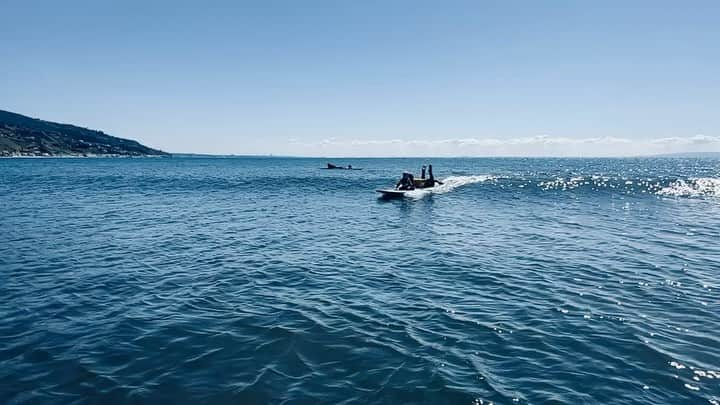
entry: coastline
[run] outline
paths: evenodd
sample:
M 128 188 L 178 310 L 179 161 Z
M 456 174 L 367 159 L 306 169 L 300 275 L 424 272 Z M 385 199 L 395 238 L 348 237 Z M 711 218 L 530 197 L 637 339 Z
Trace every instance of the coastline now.
M 656 158 L 667 159 L 720 159 L 720 152 L 705 152 L 703 153 L 693 153 L 650 155 L 606 156 L 491 156 L 403 156 L 399 157 L 389 156 L 304 156 L 269 155 L 220 154 L 216 155 L 210 154 L 177 153 L 157 154 L 140 154 L 136 155 L 128 154 L 48 154 L 44 155 L 14 154 L 8 155 L 0 154 L 0 159 L 71 159 L 94 158 L 210 158 L 218 159 L 239 158 L 275 158 L 298 159 L 571 159 L 652 159 Z
M 74 159 L 97 158 L 168 158 L 173 156 L 171 155 L 132 155 L 110 154 L 88 154 L 86 155 L 20 155 L 0 156 L 0 159 Z

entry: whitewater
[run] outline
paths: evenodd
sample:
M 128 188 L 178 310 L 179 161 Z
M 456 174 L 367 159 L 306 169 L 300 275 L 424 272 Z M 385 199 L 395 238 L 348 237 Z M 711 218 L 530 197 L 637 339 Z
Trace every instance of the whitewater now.
M 492 181 L 495 177 L 487 175 L 474 175 L 470 176 L 452 176 L 442 179 L 442 183 L 428 189 L 417 189 L 406 192 L 405 196 L 417 199 L 434 194 L 441 194 L 450 192 L 456 189 L 456 188 L 471 184 L 488 181 Z

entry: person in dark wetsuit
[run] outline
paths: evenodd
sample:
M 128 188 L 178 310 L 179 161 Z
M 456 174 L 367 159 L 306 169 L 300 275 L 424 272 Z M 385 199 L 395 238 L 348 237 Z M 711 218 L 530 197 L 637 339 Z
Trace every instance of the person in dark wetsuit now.
M 441 185 L 444 184 L 440 181 L 434 178 L 432 167 L 432 165 L 428 165 L 428 178 L 425 183 L 426 188 L 430 187 L 434 187 L 436 183 Z
M 424 164 L 421 169 L 421 179 L 425 180 L 424 179 L 426 178 L 426 167 Z
M 404 172 L 402 177 L 398 183 L 396 185 L 396 189 L 401 190 L 414 190 L 415 188 L 414 182 L 414 178 L 412 174 L 407 172 Z

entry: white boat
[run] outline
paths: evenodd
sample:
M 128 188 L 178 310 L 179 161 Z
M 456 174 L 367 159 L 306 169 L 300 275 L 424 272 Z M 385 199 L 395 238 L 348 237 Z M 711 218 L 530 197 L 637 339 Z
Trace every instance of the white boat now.
M 415 189 L 411 190 L 387 189 L 377 189 L 376 192 L 381 193 L 381 198 L 398 198 L 406 196 L 406 193 L 418 190 L 425 190 L 430 191 L 435 187 L 424 187 L 426 183 L 426 179 L 415 179 Z

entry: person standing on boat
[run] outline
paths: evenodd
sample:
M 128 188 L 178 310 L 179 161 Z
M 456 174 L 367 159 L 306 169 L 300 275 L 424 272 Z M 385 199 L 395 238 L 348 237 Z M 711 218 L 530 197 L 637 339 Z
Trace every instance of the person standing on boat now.
M 425 183 L 425 187 L 434 187 L 436 183 L 441 185 L 444 184 L 440 181 L 434 178 L 432 167 L 431 163 L 429 166 L 428 164 L 428 178 Z
M 422 165 L 421 172 L 421 179 L 423 179 L 423 181 L 426 177 L 426 166 L 424 165 Z

